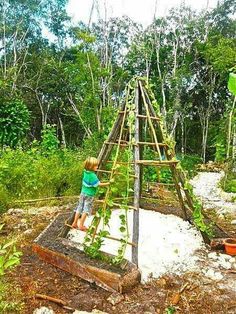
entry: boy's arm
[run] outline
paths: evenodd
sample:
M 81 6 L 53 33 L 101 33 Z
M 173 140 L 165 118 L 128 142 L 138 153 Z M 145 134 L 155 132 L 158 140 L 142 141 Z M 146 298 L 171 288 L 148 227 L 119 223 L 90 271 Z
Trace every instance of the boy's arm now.
M 100 182 L 99 185 L 101 187 L 110 185 L 110 182 Z
M 109 180 L 111 181 L 105 182 L 101 182 L 100 181 L 99 186 L 107 186 L 111 184 L 112 183 L 114 183 L 114 179 L 113 178 Z

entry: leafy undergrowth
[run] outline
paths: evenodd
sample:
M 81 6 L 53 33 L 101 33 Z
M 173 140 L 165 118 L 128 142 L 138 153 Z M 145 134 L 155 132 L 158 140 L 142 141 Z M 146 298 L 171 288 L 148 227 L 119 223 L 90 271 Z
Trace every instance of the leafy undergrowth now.
M 6 149 L 0 152 L 0 212 L 4 212 L 8 207 L 13 205 L 15 201 L 20 199 L 23 200 L 51 197 L 77 195 L 79 194 L 81 183 L 81 176 L 83 165 L 83 160 L 80 153 L 77 151 L 63 150 L 56 150 L 48 154 L 44 154 L 37 148 L 32 148 L 25 151 L 18 149 L 16 150 Z
M 223 179 L 221 181 L 221 185 L 224 191 L 231 193 L 236 193 L 236 164 L 232 163 L 229 163 L 226 167 L 225 171 L 225 175 Z
M 235 173 L 234 175 L 230 174 L 232 175 L 228 175 L 226 181 L 224 183 L 224 190 L 227 192 L 232 193 L 236 193 L 236 177 Z
M 10 282 L 5 278 L 0 278 L 0 313 L 16 313 L 24 311 L 24 307 L 23 296 L 21 289 L 21 288 L 16 286 L 16 283 Z

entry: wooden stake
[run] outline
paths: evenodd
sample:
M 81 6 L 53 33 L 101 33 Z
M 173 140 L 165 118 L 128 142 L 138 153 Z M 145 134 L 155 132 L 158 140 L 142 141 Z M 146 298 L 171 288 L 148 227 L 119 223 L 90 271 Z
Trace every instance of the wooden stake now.
M 140 172 L 141 174 L 140 168 L 140 164 L 136 163 L 135 162 L 134 168 L 136 177 L 134 181 L 134 206 L 136 209 L 133 213 L 133 234 L 132 241 L 138 245 L 136 247 L 132 247 L 132 262 L 136 264 L 138 267 L 138 253 L 139 231 L 139 217 L 140 195 L 141 194 L 140 187 Z M 137 84 L 135 94 L 135 105 L 137 114 L 139 114 L 140 108 L 140 99 L 138 83 Z M 136 116 L 135 123 L 135 141 L 138 142 L 140 141 L 139 134 L 140 136 L 140 129 L 139 120 Z M 139 145 L 134 147 L 134 161 L 141 159 L 140 158 L 140 147 Z

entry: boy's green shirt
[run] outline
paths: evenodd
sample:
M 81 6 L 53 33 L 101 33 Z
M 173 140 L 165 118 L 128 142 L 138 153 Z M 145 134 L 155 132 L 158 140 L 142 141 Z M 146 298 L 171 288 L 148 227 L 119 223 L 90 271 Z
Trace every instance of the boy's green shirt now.
M 81 193 L 89 196 L 93 196 L 96 194 L 97 190 L 98 187 L 100 182 L 97 176 L 94 171 L 92 171 L 84 170 L 83 175 L 82 184 L 82 188 Z

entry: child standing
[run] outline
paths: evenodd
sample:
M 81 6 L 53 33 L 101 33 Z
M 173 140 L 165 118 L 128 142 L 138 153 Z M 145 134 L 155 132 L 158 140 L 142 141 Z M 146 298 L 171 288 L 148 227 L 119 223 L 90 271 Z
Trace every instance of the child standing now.
M 97 191 L 98 186 L 105 186 L 109 185 L 109 182 L 104 183 L 100 182 L 95 172 L 97 170 L 98 166 L 98 161 L 95 157 L 90 157 L 86 159 L 84 166 L 83 176 L 82 183 L 82 188 L 80 196 L 79 202 L 75 210 L 75 216 L 72 225 L 73 228 L 79 228 L 79 230 L 86 231 L 88 228 L 85 227 L 84 224 L 87 216 L 91 214 L 92 207 L 94 199 L 94 197 Z M 78 224 L 78 220 L 79 222 L 79 227 Z

